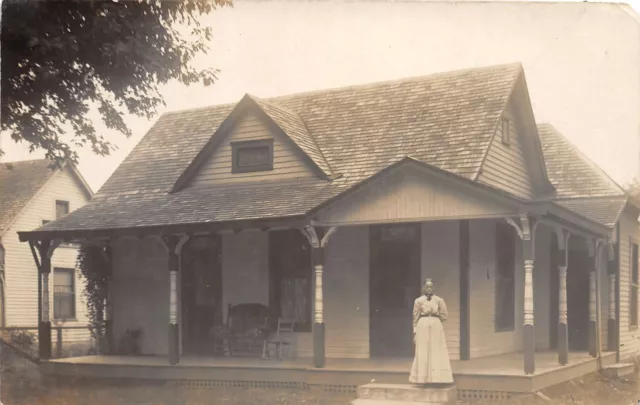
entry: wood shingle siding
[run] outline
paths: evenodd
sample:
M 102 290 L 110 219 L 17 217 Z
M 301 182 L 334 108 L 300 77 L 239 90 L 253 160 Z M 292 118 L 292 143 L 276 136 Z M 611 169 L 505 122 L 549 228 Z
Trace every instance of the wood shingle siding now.
M 242 118 L 230 132 L 222 143 L 218 145 L 209 159 L 200 168 L 196 175 L 191 179 L 190 186 L 197 187 L 215 184 L 223 184 L 239 182 L 250 182 L 293 179 L 304 177 L 315 177 L 314 172 L 295 149 L 290 140 L 270 129 L 263 120 L 255 114 L 250 112 Z M 232 142 L 259 140 L 270 140 L 273 139 L 273 170 L 247 173 L 232 173 Z

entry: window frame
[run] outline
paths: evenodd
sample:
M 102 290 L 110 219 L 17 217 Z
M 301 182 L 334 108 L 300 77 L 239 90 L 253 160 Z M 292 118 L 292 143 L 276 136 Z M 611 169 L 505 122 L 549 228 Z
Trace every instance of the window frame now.
M 240 141 L 231 143 L 232 153 L 232 173 L 248 173 L 268 171 L 273 170 L 274 163 L 273 146 L 273 139 L 262 139 L 260 140 Z M 258 165 L 247 167 L 243 167 L 239 166 L 239 154 L 242 149 L 248 149 L 250 148 L 267 148 L 268 158 L 268 163 L 262 165 Z
M 53 312 L 53 319 L 60 321 L 73 321 L 77 320 L 76 289 L 76 269 L 71 268 L 59 267 L 55 267 L 52 272 L 53 274 L 53 306 L 52 304 Z M 56 304 L 58 300 L 56 300 L 56 294 L 62 294 L 60 293 L 56 293 L 55 272 L 65 272 L 71 274 L 71 288 L 72 292 L 70 293 L 72 306 L 72 313 L 68 316 L 56 316 Z
M 639 325 L 639 313 L 638 308 L 639 304 L 639 283 L 640 273 L 639 275 L 640 267 L 639 263 L 640 257 L 640 247 L 637 240 L 631 239 L 629 245 L 629 289 L 630 287 L 629 296 L 629 327 L 633 329 L 637 329 Z
M 503 145 L 509 146 L 511 143 L 511 138 L 512 134 L 511 127 L 511 119 L 503 114 L 501 121 L 501 140 Z
M 515 308 L 516 302 L 516 296 L 515 292 L 516 284 L 516 245 L 517 241 L 515 229 L 509 224 L 497 223 L 495 230 L 495 260 L 494 321 L 494 330 L 496 333 L 505 332 L 511 332 L 515 331 L 516 321 L 516 312 Z M 505 270 L 509 270 L 509 277 L 506 278 L 502 277 L 501 259 L 503 252 L 500 247 L 502 240 L 508 233 L 512 247 L 511 256 L 509 260 L 510 262 Z M 501 314 L 505 307 L 498 298 L 501 294 L 501 289 L 504 285 L 502 279 L 509 283 L 506 289 L 512 293 L 510 298 L 511 304 L 510 313 Z M 509 316 L 508 322 L 505 318 Z
M 68 200 L 62 200 L 56 199 L 54 205 L 54 216 L 55 220 L 57 220 L 67 215 L 71 212 L 71 208 L 70 203 Z M 66 205 L 66 213 L 63 215 L 59 217 L 58 214 L 58 205 L 61 203 Z

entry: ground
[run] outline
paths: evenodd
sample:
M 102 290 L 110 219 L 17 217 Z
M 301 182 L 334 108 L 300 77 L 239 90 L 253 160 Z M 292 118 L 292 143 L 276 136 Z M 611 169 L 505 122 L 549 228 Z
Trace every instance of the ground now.
M 94 382 L 68 385 L 46 386 L 41 379 L 37 367 L 29 361 L 8 350 L 2 350 L 1 405 L 78 405 L 82 404 L 103 405 L 133 405 L 140 404 L 167 405 L 172 404 L 201 405 L 348 405 L 355 398 L 355 394 L 333 393 L 314 391 L 206 387 L 179 387 L 174 385 L 161 383 L 134 384 Z M 496 405 L 500 404 L 521 405 L 603 405 L 636 405 L 640 396 L 640 379 L 632 378 L 627 381 L 607 379 L 597 374 L 593 374 L 582 379 L 573 381 L 545 390 L 539 395 L 523 397 L 500 402 L 460 402 L 466 405 Z

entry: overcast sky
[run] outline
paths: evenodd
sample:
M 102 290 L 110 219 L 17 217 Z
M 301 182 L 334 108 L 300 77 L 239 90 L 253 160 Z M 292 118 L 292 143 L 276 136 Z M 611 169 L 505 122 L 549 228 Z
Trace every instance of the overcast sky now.
M 167 103 L 166 111 L 237 101 L 247 92 L 262 97 L 422 75 L 443 71 L 522 61 L 537 122 L 550 122 L 621 184 L 640 174 L 640 27 L 638 15 L 628 6 L 610 3 L 561 2 L 557 3 L 487 2 L 283 1 L 258 1 L 236 0 L 235 7 L 218 11 L 206 20 L 214 29 L 212 52 L 199 63 L 221 69 L 218 83 L 211 87 L 169 85 L 163 90 Z M 134 134 L 130 139 L 114 134 L 119 150 L 108 157 L 98 158 L 83 150 L 79 168 L 94 190 L 98 190 L 154 122 L 129 117 Z M 0 144 L 7 154 L 4 161 L 40 158 L 41 154 L 29 154 L 24 147 L 16 146 L 4 136 Z M 629 3 L 638 11 L 640 0 Z

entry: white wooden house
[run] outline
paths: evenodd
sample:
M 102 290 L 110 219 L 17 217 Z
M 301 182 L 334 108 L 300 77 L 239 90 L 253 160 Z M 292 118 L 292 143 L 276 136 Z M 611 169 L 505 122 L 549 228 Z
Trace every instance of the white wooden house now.
M 86 204 L 92 196 L 92 191 L 74 166 L 69 164 L 60 169 L 51 167 L 51 161 L 43 159 L 0 163 L 0 327 L 37 328 L 30 331 L 36 333 L 39 320 L 38 301 L 33 299 L 38 290 L 38 272 L 29 246 L 19 241 L 18 232 L 36 229 L 49 222 L 57 220 Z M 62 244 L 52 256 L 52 276 L 48 283 L 52 298 L 50 314 L 54 326 L 86 326 L 88 322 L 84 294 L 84 284 L 76 268 L 77 246 Z M 63 331 L 63 342 L 76 343 L 90 341 L 89 331 L 85 329 L 68 329 Z
M 370 380 L 406 382 L 412 353 L 411 306 L 425 277 L 431 277 L 449 309 L 446 333 L 458 388 L 469 391 L 514 392 L 531 391 L 640 354 L 640 342 L 631 336 L 638 323 L 638 292 L 630 283 L 637 278 L 638 215 L 640 206 L 550 125 L 536 124 L 522 67 L 516 63 L 401 80 L 265 99 L 246 95 L 239 103 L 164 114 L 88 205 L 66 217 L 20 236 L 46 254 L 57 239 L 103 245 L 112 265 L 109 305 L 110 332 L 116 342 L 130 329 L 140 328 L 142 357 L 103 356 L 50 362 L 42 367 L 47 373 L 140 376 L 139 367 L 148 366 L 146 378 L 191 379 L 354 386 Z M 297 319 L 292 359 L 278 363 L 205 356 L 216 343 L 208 332 L 228 323 L 230 310 L 241 303 L 265 308 L 272 321 L 284 315 Z

